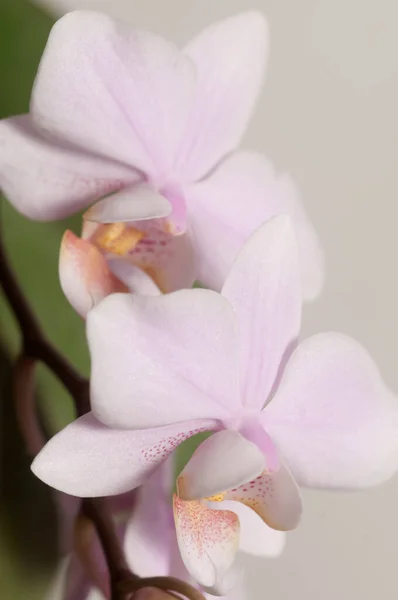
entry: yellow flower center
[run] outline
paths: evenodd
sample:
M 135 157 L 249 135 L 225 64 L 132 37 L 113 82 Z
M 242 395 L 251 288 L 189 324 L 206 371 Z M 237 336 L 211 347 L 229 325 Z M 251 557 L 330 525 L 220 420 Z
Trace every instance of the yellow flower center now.
M 104 251 L 109 252 L 118 256 L 124 256 L 134 249 L 141 240 L 145 237 L 145 233 L 126 224 L 118 222 L 120 223 L 104 224 L 99 226 L 92 236 L 91 241 L 99 248 Z

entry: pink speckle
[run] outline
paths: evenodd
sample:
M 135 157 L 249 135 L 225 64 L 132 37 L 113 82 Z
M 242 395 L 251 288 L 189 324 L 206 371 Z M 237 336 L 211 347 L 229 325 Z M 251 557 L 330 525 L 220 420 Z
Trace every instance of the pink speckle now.
M 141 454 L 145 460 L 145 461 L 157 463 L 159 458 L 165 458 L 182 442 L 196 434 L 207 430 L 205 427 L 190 430 L 186 432 L 179 433 L 174 436 L 171 436 L 162 440 L 157 444 L 150 446 L 141 449 Z

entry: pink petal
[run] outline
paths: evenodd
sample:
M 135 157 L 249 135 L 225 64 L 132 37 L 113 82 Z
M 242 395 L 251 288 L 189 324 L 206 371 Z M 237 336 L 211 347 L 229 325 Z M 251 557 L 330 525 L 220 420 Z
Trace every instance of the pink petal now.
M 236 15 L 208 27 L 189 43 L 184 52 L 195 62 L 198 73 L 198 84 L 186 131 L 177 157 L 176 168 L 185 181 L 195 181 L 207 174 L 221 158 L 237 147 L 246 128 L 261 88 L 267 54 L 267 29 L 265 20 L 260 13 L 248 12 Z
M 214 421 L 208 420 L 191 421 L 155 429 L 145 429 L 140 431 L 111 429 L 99 422 L 92 414 L 88 413 L 72 423 L 53 437 L 45 446 L 32 463 L 32 470 L 37 477 L 52 487 L 69 494 L 82 497 L 94 497 L 120 494 L 135 488 L 142 484 L 182 441 L 200 432 L 215 429 L 216 425 Z
M 248 506 L 239 502 L 233 501 L 223 501 L 218 503 L 214 502 L 210 503 L 211 508 L 222 510 L 224 509 L 231 510 L 236 513 L 239 518 L 240 524 L 239 550 L 254 556 L 272 558 L 280 556 L 285 546 L 287 533 L 273 529 L 266 525 L 262 519 Z
M 175 542 L 175 538 L 171 499 L 170 495 L 174 482 L 174 465 L 169 460 L 164 463 L 138 491 L 136 498 L 132 515 L 127 525 L 124 542 L 124 549 L 128 563 L 133 572 L 143 577 L 170 575 L 172 546 Z
M 289 176 L 276 174 L 272 165 L 263 155 L 252 152 L 237 152 L 225 160 L 207 179 L 186 188 L 185 192 L 194 243 L 198 258 L 198 279 L 208 287 L 220 290 L 232 266 L 234 259 L 247 239 L 262 223 L 281 213 L 288 214 L 292 219 L 298 241 L 303 295 L 305 299 L 311 299 L 318 295 L 322 287 L 324 271 L 323 256 L 318 238 L 303 208 L 297 188 Z
M 239 502 L 249 507 L 269 526 L 274 529 L 281 531 L 287 531 L 296 528 L 300 520 L 302 512 L 302 506 L 299 488 L 285 465 L 281 465 L 280 469 L 275 473 L 271 473 L 264 472 L 252 480 L 236 488 L 228 490 L 223 496 L 221 500 L 231 500 Z
M 73 214 L 102 196 L 140 179 L 141 175 L 132 169 L 84 152 L 45 137 L 34 127 L 29 116 L 25 115 L 0 121 L 0 187 L 8 198 L 19 211 L 30 218 L 40 220 L 57 220 Z
M 239 254 L 223 288 L 222 293 L 231 303 L 235 310 L 238 321 L 240 344 L 240 378 L 243 401 L 246 406 L 261 408 L 266 402 L 279 371 L 285 355 L 297 338 L 300 326 L 301 304 L 299 274 L 295 236 L 289 218 L 285 216 L 278 216 L 267 222 L 252 235 Z
M 174 507 L 174 516 L 179 547 L 183 561 L 188 571 L 195 581 L 211 593 L 219 595 L 226 594 L 229 590 L 230 571 L 238 548 L 239 538 L 239 519 L 232 511 L 213 510 L 208 508 L 203 504 L 196 501 L 186 502 L 174 495 L 173 499 Z
M 124 262 L 136 266 L 148 275 L 156 285 L 159 291 L 168 292 L 183 288 L 191 287 L 195 279 L 195 261 L 190 236 L 186 234 L 176 235 L 170 232 L 168 222 L 163 219 L 150 219 L 127 224 L 120 222 L 95 226 L 86 220 L 82 236 L 88 239 L 104 252 L 112 262 L 112 269 L 116 275 L 123 267 L 117 267 L 114 258 L 119 258 Z M 141 284 L 132 273 L 134 288 Z
M 257 446 L 243 437 L 236 431 L 223 430 L 212 435 L 200 444 L 178 478 L 178 496 L 184 500 L 194 500 L 216 495 L 232 487 L 236 487 L 254 478 L 264 470 L 265 464 L 264 456 Z
M 141 183 L 134 186 L 124 188 L 124 189 L 106 197 L 95 204 L 85 213 L 84 218 L 89 221 L 100 223 L 129 222 L 164 217 L 168 216 L 171 212 L 172 208 L 170 202 L 164 197 L 147 184 Z
M 61 242 L 59 269 L 60 282 L 63 292 L 74 309 L 84 318 L 89 310 L 102 299 L 111 293 L 127 291 L 126 286 L 112 274 L 103 255 L 93 244 L 77 237 L 70 231 L 66 231 Z
M 31 109 L 36 122 L 52 133 L 90 151 L 132 165 L 152 175 L 166 176 L 170 168 L 185 125 L 195 82 L 195 71 L 190 59 L 169 42 L 151 33 L 137 30 L 117 22 L 103 14 L 86 11 L 77 11 L 68 14 L 58 21 L 52 30 L 41 62 L 32 97 Z
M 350 489 L 367 487 L 385 481 L 398 469 L 398 402 L 386 388 L 372 359 L 357 342 L 341 334 L 327 333 L 309 338 L 296 349 L 288 364 L 279 389 L 274 399 L 263 412 L 263 424 L 277 444 L 299 484 L 313 487 Z
M 112 426 L 142 428 L 159 426 L 197 418 L 223 419 L 229 417 L 233 408 L 240 405 L 236 381 L 236 355 L 235 316 L 231 307 L 221 296 L 207 290 L 196 289 L 157 297 L 111 295 L 87 315 L 87 332 L 92 361 L 91 384 L 91 399 L 93 410 L 100 420 Z

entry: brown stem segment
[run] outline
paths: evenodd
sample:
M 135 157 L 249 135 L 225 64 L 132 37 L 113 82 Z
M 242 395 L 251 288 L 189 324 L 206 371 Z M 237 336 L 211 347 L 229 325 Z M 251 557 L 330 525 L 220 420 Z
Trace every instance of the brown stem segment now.
M 36 362 L 23 354 L 17 360 L 14 367 L 13 376 L 13 396 L 15 404 L 15 411 L 19 428 L 26 445 L 26 450 L 30 457 L 34 457 L 41 449 L 45 443 L 45 437 L 37 418 L 35 407 L 35 376 Z
M 73 547 L 76 554 L 89 577 L 89 578 L 102 594 L 106 598 L 109 594 L 109 582 L 105 581 L 98 569 L 97 562 L 97 558 L 93 550 L 93 542 L 97 536 L 96 529 L 92 521 L 84 513 L 81 508 L 79 514 L 75 517 L 73 536 Z
M 30 306 L 26 300 L 10 266 L 7 259 L 0 231 L 0 282 L 6 296 L 9 304 L 19 325 L 21 333 L 23 337 L 24 343 L 29 340 L 37 340 L 42 338 L 42 332 L 37 320 Z
M 190 598 L 190 600 L 204 600 L 204 596 L 195 588 L 187 582 L 171 577 L 149 577 L 147 578 L 131 578 L 128 580 L 123 581 L 119 584 L 119 588 L 124 592 L 136 592 L 144 588 L 157 588 L 174 595 L 174 593 Z
M 129 570 L 114 527 L 112 520 L 109 515 L 104 504 L 104 499 L 100 498 L 93 498 L 91 499 L 83 499 L 82 504 L 83 511 L 87 517 L 93 521 L 96 527 L 97 533 L 102 545 L 108 567 L 110 579 L 112 598 L 117 596 L 120 592 L 118 585 L 121 581 L 127 577 L 133 577 Z
M 21 332 L 23 349 L 15 367 L 14 378 L 15 399 L 20 429 L 30 454 L 36 454 L 42 446 L 44 440 L 34 407 L 34 377 L 35 363 L 40 360 L 54 373 L 70 394 L 74 402 L 77 414 L 81 416 L 90 410 L 89 395 L 89 383 L 46 338 L 31 308 L 24 295 L 8 262 L 1 238 L 0 231 L 0 284 L 18 323 Z M 106 509 L 103 499 L 84 499 L 82 508 L 86 516 L 93 522 L 102 545 L 108 566 L 111 591 L 111 600 L 122 600 L 145 588 L 156 588 L 170 594 L 162 594 L 171 598 L 177 593 L 191 600 L 204 600 L 203 595 L 186 582 L 170 577 L 158 577 L 142 579 L 129 571 L 111 516 Z

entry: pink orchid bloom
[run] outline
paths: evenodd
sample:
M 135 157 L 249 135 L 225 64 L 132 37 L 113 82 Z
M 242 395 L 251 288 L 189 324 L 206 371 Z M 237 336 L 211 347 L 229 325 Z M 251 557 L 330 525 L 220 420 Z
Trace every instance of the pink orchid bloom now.
M 133 571 L 144 577 L 150 577 L 158 575 L 173 576 L 189 582 L 195 584 L 182 561 L 178 546 L 171 502 L 172 492 L 172 482 L 174 467 L 173 462 L 169 459 L 161 468 L 157 470 L 143 486 L 138 490 L 134 510 L 127 524 L 124 541 L 124 546 L 129 565 Z M 271 529 L 265 526 L 260 529 L 260 535 L 254 533 L 258 524 L 258 517 L 247 510 L 241 517 L 251 535 L 241 536 L 239 547 L 243 552 L 264 557 L 276 557 L 280 555 L 284 547 L 285 541 L 285 534 Z M 236 600 L 245 598 L 247 593 L 241 580 L 238 586 L 227 595 L 226 600 Z M 210 594 L 204 593 L 210 599 L 214 597 Z
M 191 286 L 196 278 L 208 287 L 220 290 L 241 246 L 260 224 L 278 213 L 290 213 L 297 230 L 304 295 L 308 298 L 316 297 L 322 285 L 323 263 L 318 239 L 303 209 L 296 187 L 288 175 L 277 175 L 265 157 L 258 153 L 237 151 L 260 92 L 266 60 L 268 41 L 266 23 L 261 14 L 254 12 L 239 14 L 206 28 L 182 50 L 157 35 L 128 27 L 98 13 L 78 11 L 66 15 L 53 26 L 32 92 L 30 114 L 0 121 L 0 187 L 19 211 L 33 219 L 46 220 L 59 219 L 76 212 L 96 201 L 86 215 L 83 237 L 90 240 L 108 257 L 128 260 L 149 274 L 163 292 Z M 181 256 L 177 269 L 175 255 Z
M 298 484 L 313 487 L 348 489 L 363 488 L 386 481 L 396 470 L 398 462 L 398 405 L 392 393 L 386 388 L 372 359 L 356 341 L 337 333 L 318 334 L 297 345 L 301 314 L 300 279 L 295 235 L 288 217 L 278 216 L 259 227 L 240 252 L 220 294 L 209 290 L 186 290 L 163 296 L 111 295 L 88 314 L 87 331 L 92 363 L 91 384 L 92 413 L 81 417 L 50 440 L 31 466 L 38 477 L 57 489 L 80 496 L 115 495 L 141 485 L 183 440 L 201 431 L 215 431 L 196 451 L 179 477 L 174 503 L 174 516 L 180 553 L 191 576 L 204 588 L 216 594 L 225 594 L 234 583 L 232 567 L 239 542 L 239 510 L 223 510 L 223 501 L 249 506 L 268 526 L 281 531 L 297 527 L 302 509 Z

